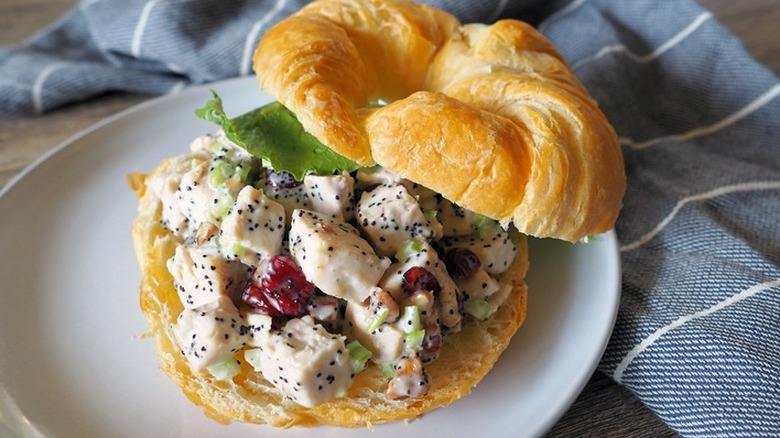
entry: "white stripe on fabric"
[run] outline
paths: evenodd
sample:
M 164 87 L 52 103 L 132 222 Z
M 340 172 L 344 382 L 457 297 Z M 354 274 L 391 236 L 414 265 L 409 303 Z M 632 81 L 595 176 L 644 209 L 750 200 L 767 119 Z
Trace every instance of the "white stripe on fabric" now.
M 620 246 L 620 252 L 624 252 L 632 250 L 650 241 L 668 225 L 682 208 L 688 203 L 705 200 L 731 193 L 748 191 L 767 190 L 780 189 L 780 181 L 757 181 L 737 184 L 720 187 L 707 192 L 687 197 L 679 201 L 670 212 L 656 227 L 633 242 Z
M 168 94 L 175 94 L 181 91 L 186 86 L 187 82 L 185 81 L 178 81 L 168 90 Z
M 493 22 L 497 20 L 503 12 L 505 8 L 509 1 L 510 0 L 499 0 L 498 5 L 489 19 L 488 22 Z
M 167 65 L 166 66 L 171 72 L 179 74 L 183 74 L 184 70 L 177 64 L 169 62 L 165 64 Z
M 661 337 L 665 334 L 679 327 L 692 320 L 704 317 L 724 308 L 762 292 L 780 286 L 780 279 L 770 281 L 755 285 L 727 298 L 708 308 L 691 314 L 685 315 L 657 330 L 638 344 L 627 354 L 616 368 L 613 377 L 618 384 L 622 383 L 622 378 L 625 371 L 635 358 Z
M 611 53 L 622 52 L 629 58 L 638 63 L 647 63 L 653 61 L 678 44 L 697 29 L 713 15 L 709 12 L 704 12 L 698 16 L 695 20 L 684 29 L 670 39 L 648 54 L 644 55 L 638 55 L 634 53 L 624 45 L 618 44 L 607 46 L 599 50 L 593 55 L 582 59 L 576 62 L 572 65 L 572 69 L 575 70 L 584 65 Z
M 43 96 L 43 87 L 46 80 L 53 72 L 66 66 L 67 64 L 63 62 L 54 62 L 45 67 L 36 78 L 31 89 L 31 94 L 34 110 L 36 114 L 41 114 L 43 111 L 43 104 L 42 100 Z
M 575 0 L 560 10 L 552 14 L 547 18 L 538 26 L 538 30 L 543 33 L 547 26 L 561 17 L 575 10 L 585 3 L 586 0 Z
M 267 13 L 264 17 L 255 23 L 246 38 L 240 68 L 240 76 L 248 75 L 250 72 L 253 51 L 255 47 L 258 36 L 261 31 L 275 16 L 279 14 L 286 4 L 286 0 L 277 0 L 277 2 L 272 10 Z
M 137 58 L 140 56 L 142 44 L 141 44 L 145 28 L 152 10 L 157 2 L 155 1 L 149 1 L 144 6 L 133 34 L 131 46 L 131 54 Z
M 761 108 L 780 94 L 780 84 L 774 86 L 744 107 L 734 113 L 710 126 L 700 127 L 684 133 L 666 136 L 653 139 L 642 142 L 634 142 L 632 139 L 624 137 L 620 138 L 620 142 L 624 145 L 636 150 L 644 149 L 660 143 L 671 141 L 683 141 L 711 134 L 727 127 L 731 125 Z

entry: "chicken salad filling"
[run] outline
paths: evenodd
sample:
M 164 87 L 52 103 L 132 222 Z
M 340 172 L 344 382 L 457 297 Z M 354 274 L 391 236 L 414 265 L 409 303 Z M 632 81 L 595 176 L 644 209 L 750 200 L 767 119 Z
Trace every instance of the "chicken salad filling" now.
M 294 402 L 310 408 L 346 394 L 356 374 L 373 362 L 381 367 L 388 379 L 386 394 L 391 399 L 425 396 L 431 383 L 424 366 L 438 357 L 445 337 L 460 330 L 471 319 L 488 319 L 509 296 L 513 286 L 498 279 L 509 267 L 518 251 L 508 231 L 495 221 L 463 209 L 430 190 L 378 166 L 328 174 L 306 173 L 301 177 L 285 171 L 274 171 L 265 158 L 254 155 L 229 138 L 224 129 L 194 140 L 188 152 L 168 160 L 147 182 L 161 204 L 161 224 L 180 241 L 167 265 L 183 308 L 173 327 L 181 351 L 194 371 L 208 373 L 221 380 L 231 380 L 239 371 L 242 359 Z

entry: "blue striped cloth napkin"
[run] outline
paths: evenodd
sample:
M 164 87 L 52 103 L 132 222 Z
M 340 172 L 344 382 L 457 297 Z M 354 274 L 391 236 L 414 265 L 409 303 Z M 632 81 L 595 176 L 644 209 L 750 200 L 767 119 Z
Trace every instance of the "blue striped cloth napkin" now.
M 751 58 L 737 39 L 724 30 L 709 13 L 690 0 L 583 1 L 429 0 L 466 21 L 491 21 L 501 17 L 520 18 L 537 25 L 558 47 L 616 127 L 624 150 L 629 185 L 617 227 L 623 266 L 623 296 L 616 327 L 599 369 L 630 389 L 675 431 L 686 436 L 780 436 L 780 98 L 778 78 Z M 250 73 L 252 48 L 266 29 L 306 2 L 293 0 L 235 1 L 228 8 L 219 0 L 163 1 L 84 0 L 57 24 L 18 47 L 0 49 L 0 113 L 35 114 L 112 90 L 154 94 L 173 93 L 187 86 Z

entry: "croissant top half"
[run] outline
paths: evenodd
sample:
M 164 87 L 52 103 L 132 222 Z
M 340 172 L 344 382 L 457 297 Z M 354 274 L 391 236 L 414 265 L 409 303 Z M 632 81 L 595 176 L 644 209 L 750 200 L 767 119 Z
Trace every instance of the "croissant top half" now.
M 255 52 L 254 66 L 260 86 L 296 114 L 305 129 L 335 151 L 365 166 L 376 163 L 408 179 L 435 190 L 460 206 L 506 223 L 511 221 L 523 234 L 573 241 L 612 229 L 620 209 L 625 188 L 624 162 L 617 136 L 606 118 L 551 43 L 531 26 L 516 20 L 501 20 L 492 25 L 461 24 L 454 16 L 433 8 L 401 0 L 316 0 L 267 31 Z M 381 108 L 367 108 L 378 99 L 391 103 Z

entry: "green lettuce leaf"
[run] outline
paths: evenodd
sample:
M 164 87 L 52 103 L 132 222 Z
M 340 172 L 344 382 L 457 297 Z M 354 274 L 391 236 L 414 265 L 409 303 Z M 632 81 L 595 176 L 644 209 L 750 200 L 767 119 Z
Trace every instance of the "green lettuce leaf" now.
M 358 164 L 330 149 L 305 130 L 292 112 L 278 102 L 273 102 L 231 119 L 225 114 L 220 97 L 212 90 L 213 98 L 206 103 L 204 107 L 196 110 L 195 114 L 201 118 L 221 126 L 225 133 L 226 137 L 252 155 L 261 159 L 276 172 L 283 171 L 289 172 L 297 180 L 302 180 L 305 174 L 310 172 L 319 175 L 331 175 L 338 172 L 350 172 L 359 168 Z

